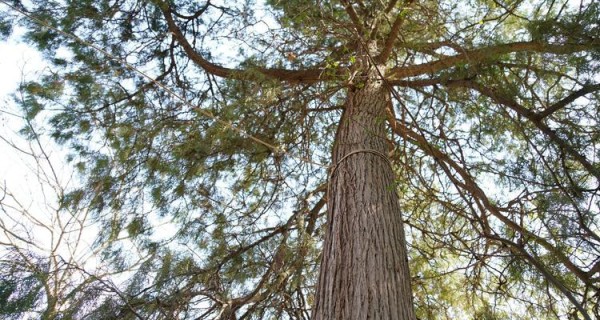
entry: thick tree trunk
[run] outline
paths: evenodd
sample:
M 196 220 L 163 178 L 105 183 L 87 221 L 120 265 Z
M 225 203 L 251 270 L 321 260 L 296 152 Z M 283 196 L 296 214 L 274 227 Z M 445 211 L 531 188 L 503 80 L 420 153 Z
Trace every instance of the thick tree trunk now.
M 335 167 L 332 171 L 329 184 L 328 211 L 328 228 L 325 241 L 313 315 L 313 320 L 327 320 L 336 319 L 359 320 L 363 319 L 386 320 L 390 319 L 415 320 L 407 258 L 407 252 L 402 219 L 394 184 L 394 175 L 387 155 L 388 149 L 385 132 L 385 112 L 390 98 L 382 83 L 371 76 L 371 80 L 355 89 L 351 89 L 339 127 L 333 152 L 333 163 Z

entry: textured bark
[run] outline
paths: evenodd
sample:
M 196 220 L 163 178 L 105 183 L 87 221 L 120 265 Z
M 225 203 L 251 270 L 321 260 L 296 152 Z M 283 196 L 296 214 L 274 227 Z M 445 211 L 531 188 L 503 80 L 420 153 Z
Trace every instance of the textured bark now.
M 350 92 L 336 137 L 333 155 L 334 166 L 330 179 L 328 203 L 328 228 L 324 246 L 322 262 L 312 318 L 316 320 L 343 319 L 411 320 L 416 319 L 413 308 L 403 224 L 394 183 L 394 175 L 387 157 L 388 145 L 385 135 L 385 111 L 389 101 L 389 94 L 373 74 L 367 77 L 373 79 Z

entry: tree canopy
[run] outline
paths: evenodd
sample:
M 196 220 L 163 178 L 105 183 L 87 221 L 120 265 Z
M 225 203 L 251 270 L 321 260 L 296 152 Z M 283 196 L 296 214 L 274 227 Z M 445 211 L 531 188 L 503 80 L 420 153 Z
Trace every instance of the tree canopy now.
M 23 84 L 16 96 L 28 123 L 21 132 L 31 139 L 48 135 L 70 150 L 69 161 L 82 179 L 82 186 L 60 193 L 60 210 L 88 210 L 101 229 L 96 239 L 101 264 L 112 271 L 94 276 L 67 296 L 53 296 L 43 287 L 44 269 L 0 272 L 0 300 L 8 304 L 0 312 L 14 315 L 29 309 L 52 319 L 71 317 L 93 319 L 310 319 L 323 248 L 333 145 L 349 93 L 370 84 L 362 70 L 367 63 L 391 98 L 386 115 L 375 120 L 385 124 L 389 158 L 396 179 L 389 187 L 398 194 L 407 245 L 415 312 L 420 319 L 540 319 L 600 317 L 600 4 L 594 1 L 516 0 L 265 1 L 93 0 L 2 0 L 0 31 L 7 36 L 15 23 L 28 29 L 24 39 L 43 52 L 50 65 L 40 78 Z M 3 258 L 2 265 L 13 271 L 16 260 Z

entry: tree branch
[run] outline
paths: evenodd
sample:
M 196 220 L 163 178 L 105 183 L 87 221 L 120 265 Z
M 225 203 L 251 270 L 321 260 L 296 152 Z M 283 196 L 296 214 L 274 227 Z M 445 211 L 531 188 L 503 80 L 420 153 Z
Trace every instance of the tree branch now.
M 536 115 L 535 116 L 536 120 L 541 120 L 545 118 L 555 112 L 561 109 L 570 103 L 574 102 L 578 98 L 584 96 L 589 93 L 592 93 L 596 91 L 600 90 L 600 84 L 596 84 L 592 85 L 587 85 L 577 91 L 555 103 Z
M 395 42 L 398 37 L 403 20 L 406 7 L 412 4 L 415 0 L 408 0 L 403 9 L 397 14 L 396 18 L 393 23 L 390 31 L 387 37 L 383 48 L 381 52 L 375 59 L 378 63 L 384 63 L 388 59 L 394 48 Z M 386 9 L 386 12 L 389 12 L 395 5 L 397 1 L 392 1 Z
M 173 14 L 178 17 L 181 18 L 188 20 L 192 20 L 196 19 L 202 15 L 208 8 L 211 4 L 210 1 L 207 1 L 205 5 L 191 15 L 184 15 L 179 13 L 175 11 L 172 11 Z
M 402 14 L 398 14 L 395 20 L 387 37 L 383 48 L 379 55 L 374 59 L 379 63 L 383 63 L 388 59 L 394 48 L 394 44 L 398 36 L 403 20 L 402 18 L 403 16 Z
M 187 56 L 197 65 L 203 69 L 208 73 L 215 76 L 231 79 L 246 80 L 261 80 L 265 78 L 294 83 L 311 83 L 329 79 L 324 74 L 323 69 L 290 70 L 284 69 L 258 68 L 252 72 L 246 70 L 227 68 L 213 63 L 205 59 L 202 55 L 198 53 L 186 38 L 182 31 L 177 25 L 174 20 L 171 10 L 166 4 L 160 7 L 167 22 L 168 28 L 173 36 L 182 47 Z
M 346 0 L 340 0 L 341 4 L 343 5 L 345 10 L 349 16 L 358 34 L 361 38 L 365 35 L 366 35 L 363 25 L 362 25 L 357 13 L 356 12 L 350 3 Z
M 384 11 L 385 14 L 387 14 L 391 12 L 397 4 L 398 0 L 393 0 L 389 2 Z M 410 0 L 411 2 L 415 0 Z
M 583 51 L 594 48 L 598 48 L 600 45 L 597 41 L 583 44 L 549 44 L 541 42 L 533 41 L 531 42 L 518 42 L 491 46 L 468 51 L 463 49 L 460 54 L 421 64 L 393 68 L 388 72 L 389 80 L 392 81 L 425 74 L 432 74 L 442 70 L 448 69 L 460 64 L 474 64 L 489 60 L 499 60 L 499 56 L 510 53 L 523 52 L 538 52 L 560 54 L 566 54 Z

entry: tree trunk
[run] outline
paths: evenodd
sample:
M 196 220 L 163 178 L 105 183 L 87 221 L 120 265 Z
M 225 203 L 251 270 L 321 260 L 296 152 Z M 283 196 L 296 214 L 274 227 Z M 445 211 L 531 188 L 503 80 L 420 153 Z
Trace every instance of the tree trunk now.
M 390 101 L 389 93 L 372 72 L 365 83 L 350 90 L 337 134 L 333 152 L 333 168 L 330 176 L 328 202 L 328 223 L 313 314 L 313 320 L 347 319 L 352 320 L 370 319 L 379 320 L 397 319 L 402 320 L 416 320 L 412 303 L 412 297 L 403 224 L 394 183 L 394 176 L 389 160 L 385 129 L 385 112 Z

